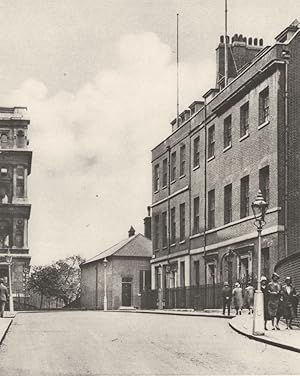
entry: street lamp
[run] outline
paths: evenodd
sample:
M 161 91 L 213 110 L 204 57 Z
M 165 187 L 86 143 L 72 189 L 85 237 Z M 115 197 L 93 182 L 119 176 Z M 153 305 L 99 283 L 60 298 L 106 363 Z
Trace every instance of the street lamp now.
M 103 260 L 104 268 L 104 311 L 107 311 L 107 274 L 106 270 L 108 261 L 106 258 Z
M 11 269 L 12 261 L 12 257 L 10 254 L 10 252 L 8 248 L 8 253 L 5 257 L 6 261 L 8 265 L 9 279 L 9 311 L 12 312 L 14 311 L 13 297 L 12 290 L 12 273 Z
M 265 224 L 265 216 L 267 209 L 268 205 L 264 199 L 264 198 L 260 189 L 255 200 L 252 204 L 252 208 L 255 219 L 255 223 L 254 223 L 257 228 L 258 236 L 258 252 L 257 256 L 258 258 L 257 289 L 254 298 L 254 306 L 253 329 L 253 335 L 264 335 L 264 298 L 261 289 L 261 235 L 263 227 Z

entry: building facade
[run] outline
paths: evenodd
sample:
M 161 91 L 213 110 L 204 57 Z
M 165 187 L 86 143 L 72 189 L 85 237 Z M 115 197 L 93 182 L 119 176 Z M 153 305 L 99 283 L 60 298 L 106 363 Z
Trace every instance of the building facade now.
M 91 258 L 81 265 L 81 308 L 104 310 L 105 290 L 106 285 L 107 310 L 122 308 L 140 308 L 141 304 L 141 296 L 144 291 L 151 289 L 151 282 L 150 261 L 152 253 L 152 249 L 151 240 L 140 234 L 135 235 L 134 229 L 132 227 L 129 232 L 129 237 L 123 240 L 112 247 Z
M 298 20 L 294 22 L 277 36 L 273 45 L 264 47 L 262 39 L 254 39 L 236 35 L 228 42 L 228 85 L 224 81 L 224 40 L 222 36 L 217 51 L 217 71 L 216 86 L 203 95 L 204 101 L 196 101 L 176 119 L 171 122 L 172 134 L 152 150 L 152 177 L 153 183 L 152 206 L 152 230 L 153 252 L 151 263 L 152 289 L 164 290 L 169 288 L 212 285 L 228 281 L 232 283 L 236 281 L 246 282 L 250 279 L 257 279 L 257 233 L 251 208 L 260 188 L 269 205 L 262 235 L 262 273 L 268 277 L 280 260 L 300 249 L 300 169 L 299 165 L 300 147 L 300 84 L 300 32 Z
M 26 108 L 21 107 L 7 108 L 0 108 L 0 278 L 3 278 L 6 284 L 12 288 L 11 293 L 16 304 L 25 297 L 25 291 L 26 279 L 29 272 L 30 256 L 28 242 L 28 223 L 30 216 L 31 206 L 28 201 L 27 188 L 27 179 L 31 172 L 32 153 L 28 148 L 28 127 L 30 122 L 26 114 Z

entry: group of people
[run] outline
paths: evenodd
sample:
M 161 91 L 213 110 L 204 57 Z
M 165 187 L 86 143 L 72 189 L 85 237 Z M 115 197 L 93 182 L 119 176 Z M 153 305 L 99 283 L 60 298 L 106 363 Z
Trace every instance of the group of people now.
M 261 289 L 264 295 L 264 312 L 265 330 L 267 330 L 267 322 L 270 321 L 272 322 L 272 330 L 280 330 L 279 323 L 281 317 L 284 317 L 286 321 L 286 329 L 292 329 L 292 321 L 297 315 L 298 295 L 295 288 L 292 284 L 292 280 L 291 277 L 285 277 L 285 284 L 281 285 L 279 281 L 280 276 L 274 272 L 272 275 L 272 279 L 269 283 L 266 277 L 261 277 Z
M 249 313 L 253 313 L 254 301 L 254 294 L 255 290 L 251 282 L 249 282 L 245 290 L 245 296 L 243 296 L 243 290 L 239 282 L 236 282 L 233 289 L 231 289 L 228 282 L 224 282 L 224 286 L 222 290 L 223 306 L 223 315 L 225 315 L 226 307 L 229 316 L 230 314 L 231 303 L 233 300 L 233 305 L 236 311 L 236 315 L 241 315 L 243 307 L 247 306 Z
M 264 312 L 265 330 L 268 330 L 267 325 L 268 320 L 272 322 L 272 330 L 280 330 L 279 326 L 279 322 L 282 317 L 284 317 L 286 321 L 286 325 L 287 329 L 292 329 L 292 320 L 296 317 L 297 313 L 298 295 L 290 277 L 285 277 L 285 283 L 283 287 L 279 281 L 279 276 L 275 271 L 272 275 L 272 279 L 269 283 L 266 277 L 261 277 L 261 287 L 264 297 Z M 232 290 L 228 282 L 224 282 L 224 286 L 222 290 L 223 308 L 223 315 L 225 315 L 226 309 L 229 316 L 230 314 L 231 302 L 236 310 L 236 315 L 240 315 L 242 313 L 242 309 L 246 306 L 249 314 L 253 313 L 254 301 L 254 297 L 255 289 L 250 281 L 245 289 L 245 295 L 243 295 L 243 290 L 239 282 L 236 282 Z

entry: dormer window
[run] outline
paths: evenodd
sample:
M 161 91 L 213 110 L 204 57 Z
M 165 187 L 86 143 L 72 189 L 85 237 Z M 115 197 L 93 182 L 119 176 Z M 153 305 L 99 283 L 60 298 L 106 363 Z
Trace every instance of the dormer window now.
M 22 148 L 25 147 L 25 134 L 23 130 L 18 130 L 17 133 L 17 146 L 18 148 Z
M 9 138 L 8 137 L 8 133 L 4 132 L 3 131 L 0 135 L 0 137 L 1 147 L 5 147 L 4 148 L 8 146 L 8 142 Z

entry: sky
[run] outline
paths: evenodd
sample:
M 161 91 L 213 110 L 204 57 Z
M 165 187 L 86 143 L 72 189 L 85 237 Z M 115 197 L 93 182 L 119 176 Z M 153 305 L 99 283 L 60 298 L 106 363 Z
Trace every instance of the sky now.
M 224 28 L 224 0 L 2 0 L 0 4 L 1 44 L 0 67 L 0 102 L 2 106 L 27 106 L 31 121 L 29 133 L 31 148 L 33 152 L 32 172 L 29 178 L 29 199 L 32 204 L 31 218 L 29 224 L 29 244 L 33 265 L 45 264 L 75 254 L 89 258 L 128 236 L 130 225 L 143 234 L 143 219 L 151 202 L 151 150 L 171 133 L 170 121 L 176 117 L 176 14 L 179 13 L 180 99 L 180 112 L 195 100 L 201 100 L 203 94 L 215 85 L 215 50 Z M 228 34 L 232 36 L 236 33 L 264 39 L 264 45 L 272 44 L 275 36 L 296 18 L 300 18 L 300 2 L 293 0 L 228 0 Z

